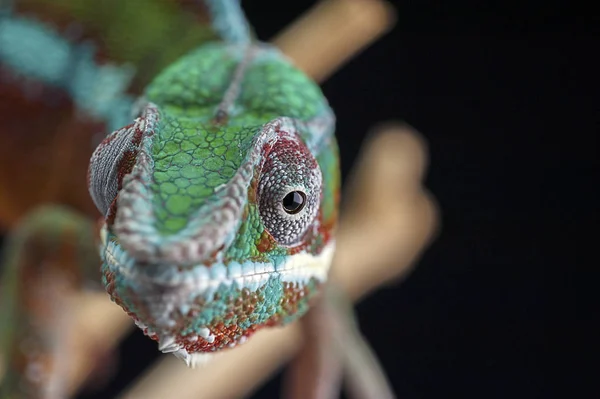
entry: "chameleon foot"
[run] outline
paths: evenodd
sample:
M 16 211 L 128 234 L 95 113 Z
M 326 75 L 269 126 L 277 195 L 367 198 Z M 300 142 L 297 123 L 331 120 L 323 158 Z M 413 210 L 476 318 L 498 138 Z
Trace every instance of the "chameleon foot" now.
M 86 218 L 65 208 L 56 206 L 44 206 L 31 213 L 8 235 L 2 256 L 2 276 L 0 288 L 0 352 L 4 357 L 6 371 L 0 385 L 0 398 L 30 398 L 57 399 L 67 397 L 66 390 L 65 371 L 68 366 L 70 337 L 68 328 L 64 328 L 70 321 L 73 312 L 68 311 L 71 296 L 83 288 L 84 281 L 88 278 L 98 279 L 99 262 L 94 237 L 94 224 Z

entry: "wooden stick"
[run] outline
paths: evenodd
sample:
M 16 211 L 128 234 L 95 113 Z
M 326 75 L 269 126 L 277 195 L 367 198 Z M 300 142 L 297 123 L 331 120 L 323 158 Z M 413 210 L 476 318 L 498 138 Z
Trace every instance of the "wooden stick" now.
M 342 65 L 393 27 L 395 20 L 395 13 L 392 7 L 386 2 L 379 0 L 326 0 L 321 2 L 274 38 L 272 42 L 283 50 L 295 63 L 299 68 L 318 81 L 323 81 Z
M 70 352 L 73 356 L 69 363 L 68 376 L 68 392 L 74 394 L 85 381 L 97 364 L 98 356 L 102 356 L 115 348 L 124 337 L 134 329 L 135 325 L 129 316 L 118 306 L 110 301 L 107 294 L 103 292 L 97 293 L 88 292 L 78 295 L 71 303 L 70 309 L 74 312 L 75 325 L 72 326 L 72 338 Z
M 338 247 L 334 261 L 332 279 L 346 289 L 355 300 L 384 283 L 390 283 L 405 275 L 411 266 L 432 238 L 437 226 L 437 208 L 421 186 L 420 180 L 426 163 L 423 143 L 418 134 L 405 128 L 393 127 L 377 135 L 370 144 L 357 168 L 350 192 L 362 196 L 366 203 L 351 201 L 338 232 Z M 197 369 L 189 369 L 179 360 L 169 355 L 143 375 L 136 385 L 123 394 L 119 399 L 156 399 L 170 397 L 181 399 L 203 398 L 209 399 L 242 397 L 254 389 L 292 357 L 301 346 L 303 337 L 299 323 L 282 328 L 260 331 L 244 345 L 217 355 L 204 366 Z

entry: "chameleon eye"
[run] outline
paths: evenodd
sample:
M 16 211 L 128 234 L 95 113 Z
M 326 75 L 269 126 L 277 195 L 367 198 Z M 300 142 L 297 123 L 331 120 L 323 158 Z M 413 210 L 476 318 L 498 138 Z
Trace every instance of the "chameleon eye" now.
M 283 137 L 280 137 L 270 150 L 263 165 L 257 189 L 257 199 L 260 217 L 266 230 L 281 246 L 293 246 L 299 244 L 307 231 L 313 223 L 318 212 L 321 196 L 322 175 L 318 163 L 305 145 L 298 136 L 286 133 Z
M 284 210 L 289 214 L 296 214 L 302 210 L 306 202 L 306 196 L 303 192 L 299 191 L 292 191 L 283 198 L 282 203 Z
M 136 156 L 138 144 L 134 141 L 134 137 L 135 130 L 133 124 L 118 130 L 107 136 L 94 152 L 90 161 L 88 172 L 88 187 L 92 198 L 96 206 L 103 216 L 106 217 L 113 202 L 116 197 L 121 185 L 122 177 L 131 170 Z
M 95 205 L 104 217 L 114 216 L 114 202 L 121 187 L 124 176 L 130 173 L 135 163 L 140 145 L 144 136 L 149 134 L 149 120 L 157 112 L 153 106 L 146 106 L 142 112 L 142 116 L 136 119 L 133 123 L 118 130 L 107 136 L 95 150 L 90 160 L 88 171 L 88 188 Z

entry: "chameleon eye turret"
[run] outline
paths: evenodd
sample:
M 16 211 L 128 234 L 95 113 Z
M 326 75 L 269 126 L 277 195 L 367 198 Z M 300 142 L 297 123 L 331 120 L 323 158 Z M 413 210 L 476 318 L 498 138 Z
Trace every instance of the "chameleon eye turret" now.
M 111 226 L 116 213 L 116 201 L 118 193 L 122 188 L 123 178 L 131 172 L 137 158 L 143 137 L 149 133 L 145 123 L 156 117 L 156 109 L 148 106 L 133 123 L 108 135 L 96 149 L 91 158 L 88 170 L 88 185 L 91 196 L 97 208 L 106 218 Z
M 290 136 L 278 141 L 271 150 L 263 167 L 263 171 L 257 191 L 261 219 L 270 235 L 281 245 L 290 246 L 298 243 L 313 223 L 318 211 L 321 199 L 322 174 L 317 162 L 310 152 L 297 136 Z

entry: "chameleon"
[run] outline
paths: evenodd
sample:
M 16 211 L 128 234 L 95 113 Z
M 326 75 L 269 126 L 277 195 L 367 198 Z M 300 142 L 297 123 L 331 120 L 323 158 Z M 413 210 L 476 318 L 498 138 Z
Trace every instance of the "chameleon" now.
M 337 222 L 340 178 L 334 114 L 318 86 L 273 46 L 253 39 L 246 19 L 237 1 L 206 2 L 222 40 L 206 43 L 173 63 L 151 81 L 136 105 L 134 122 L 111 133 L 96 149 L 89 163 L 88 180 L 90 194 L 104 218 L 101 249 L 103 283 L 112 300 L 121 306 L 164 353 L 172 353 L 191 366 L 205 354 L 237 346 L 261 328 L 287 324 L 303 316 L 326 280 L 335 245 L 334 230 Z
M 335 116 L 319 87 L 276 48 L 255 39 L 238 0 L 204 1 L 218 40 L 208 41 L 165 68 L 152 79 L 135 102 L 124 96 L 114 109 L 80 96 L 80 101 L 102 110 L 112 131 L 98 146 L 90 159 L 87 177 L 90 197 L 102 216 L 100 234 L 101 280 L 111 299 L 124 309 L 146 335 L 158 342 L 158 350 L 175 355 L 192 367 L 212 354 L 244 344 L 257 330 L 285 325 L 305 316 L 322 295 L 328 283 L 328 273 L 334 251 L 340 192 L 339 156 L 335 133 Z M 90 256 L 92 223 L 68 212 L 53 210 L 53 218 L 47 212 L 31 215 L 15 241 L 24 249 L 33 231 L 47 237 L 65 230 L 79 239 L 78 248 L 66 258 L 77 260 L 85 277 L 96 277 L 95 259 Z M 130 106 L 129 124 L 118 126 L 126 113 L 125 106 Z M 361 347 L 359 339 L 349 344 L 349 351 Z M 356 365 L 366 364 L 364 355 L 357 357 Z

